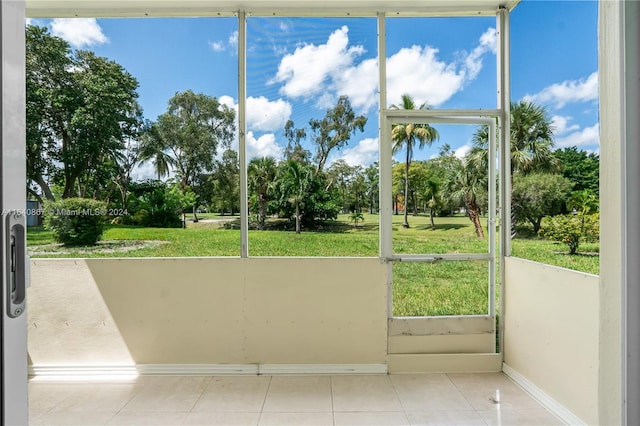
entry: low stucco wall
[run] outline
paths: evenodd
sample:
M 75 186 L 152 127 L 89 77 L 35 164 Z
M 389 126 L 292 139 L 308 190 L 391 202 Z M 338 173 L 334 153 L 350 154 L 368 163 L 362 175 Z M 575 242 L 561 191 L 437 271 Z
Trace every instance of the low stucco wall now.
M 505 258 L 505 307 L 504 362 L 586 423 L 598 424 L 599 300 L 599 276 L 587 274 L 516 258 Z
M 378 258 L 171 258 L 167 259 L 40 259 L 32 261 L 32 284 L 29 290 L 29 352 L 31 363 L 36 366 L 66 365 L 203 364 L 385 364 L 387 352 L 387 285 L 386 266 Z

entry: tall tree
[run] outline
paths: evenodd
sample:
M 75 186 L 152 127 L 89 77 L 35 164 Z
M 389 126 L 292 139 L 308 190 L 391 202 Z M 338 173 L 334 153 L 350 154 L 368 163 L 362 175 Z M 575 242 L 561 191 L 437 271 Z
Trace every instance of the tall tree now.
M 404 216 L 403 227 L 409 228 L 408 217 L 409 185 L 409 170 L 416 142 L 418 143 L 418 148 L 421 149 L 432 144 L 434 140 L 439 139 L 439 134 L 437 130 L 427 124 L 405 123 L 393 125 L 392 131 L 393 151 L 395 153 L 405 148 L 405 176 L 404 207 Z M 427 105 L 424 103 L 417 107 L 412 97 L 407 94 L 403 94 L 401 103 L 390 107 L 392 109 L 415 110 L 427 109 Z
M 480 212 L 482 204 L 482 199 L 486 196 L 487 190 L 487 173 L 477 168 L 473 162 L 468 160 L 459 163 L 459 166 L 448 171 L 445 183 L 444 192 L 454 201 L 464 205 L 466 213 L 470 220 L 474 226 L 477 238 L 483 238 L 484 234 L 480 218 Z
M 289 119 L 286 123 L 284 129 L 284 133 L 287 143 L 284 154 L 286 160 L 294 160 L 306 164 L 310 162 L 311 153 L 302 147 L 301 142 L 307 136 L 305 128 L 295 128 L 295 125 L 293 121 Z
M 366 192 L 366 196 L 370 214 L 378 213 L 379 207 L 379 169 L 378 162 L 376 161 L 365 169 L 364 173 L 365 177 Z
M 231 149 L 224 150 L 221 160 L 216 162 L 215 171 L 213 175 L 215 180 L 214 201 L 222 215 L 229 210 L 232 215 L 239 210 L 239 162 L 237 152 Z
M 327 110 L 324 118 L 320 119 L 310 119 L 309 124 L 314 134 L 312 140 L 316 147 L 317 172 L 322 171 L 332 150 L 341 148 L 348 144 L 349 139 L 358 131 L 364 131 L 364 127 L 368 119 L 363 115 L 356 116 L 354 111 L 347 96 L 341 96 L 335 106 Z
M 552 123 L 544 107 L 525 100 L 515 103 L 511 103 L 510 146 L 511 168 L 511 174 L 550 171 L 558 171 L 558 161 L 553 154 L 554 143 L 553 138 L 553 128 Z M 472 161 L 482 168 L 486 168 L 488 161 L 488 126 L 481 126 L 476 131 L 473 137 L 473 148 L 471 154 Z
M 27 185 L 30 193 L 40 199 L 42 194 L 47 200 L 55 200 L 50 186 L 49 177 L 53 176 L 58 169 L 54 162 L 54 157 L 57 157 L 57 133 L 54 124 L 61 121 L 66 122 L 70 121 L 69 116 L 74 107 L 77 92 L 68 71 L 73 65 L 71 49 L 68 43 L 59 37 L 50 36 L 46 28 L 31 25 L 27 25 L 26 30 L 26 132 Z M 31 182 L 40 190 L 33 188 Z
M 356 176 L 358 166 L 350 166 L 344 159 L 340 159 L 333 162 L 327 170 L 327 174 L 330 184 L 338 188 L 340 192 L 342 200 L 341 207 L 342 213 L 346 213 L 350 211 L 350 207 L 354 198 L 350 192 L 351 187 Z
M 517 103 L 511 102 L 510 107 L 511 113 L 510 136 L 511 182 L 515 173 L 525 174 L 536 172 L 557 172 L 559 162 L 553 154 L 554 143 L 553 138 L 553 128 L 552 123 L 544 107 L 528 101 L 521 100 Z M 469 157 L 475 163 L 475 167 L 484 170 L 488 170 L 489 143 L 487 126 L 480 126 L 473 136 L 473 147 Z M 511 236 L 515 236 L 515 220 L 512 220 Z
M 558 160 L 561 174 L 568 179 L 574 184 L 574 191 L 590 190 L 595 195 L 599 194 L 599 155 L 595 153 L 590 153 L 580 150 L 575 146 L 562 149 L 555 150 L 553 154 Z
M 540 229 L 543 217 L 563 213 L 571 190 L 572 184 L 569 180 L 558 174 L 538 173 L 532 173 L 527 175 L 518 174 L 514 176 L 512 192 L 513 204 L 513 210 L 516 216 L 520 220 L 526 220 L 530 222 L 533 227 L 533 231 L 537 233 Z
M 247 171 L 248 175 L 248 188 L 251 199 L 255 200 L 255 205 L 251 207 L 257 214 L 258 229 L 264 229 L 267 213 L 267 207 L 271 192 L 275 184 L 277 168 L 275 159 L 272 157 L 253 158 L 249 163 Z
M 130 176 L 135 166 L 139 163 L 140 151 L 135 139 L 127 141 L 124 150 L 117 150 L 110 153 L 112 161 L 114 162 L 117 172 L 113 178 L 113 182 L 120 192 L 120 198 L 122 209 L 127 209 L 130 178 Z
M 26 29 L 27 125 L 27 173 L 30 180 L 40 187 L 45 197 L 53 199 L 49 180 L 53 177 L 59 177 L 63 189 L 62 198 L 75 196 L 84 191 L 78 181 L 99 169 L 112 152 L 124 149 L 125 142 L 135 136 L 141 121 L 141 109 L 137 101 L 137 80 L 124 69 L 121 65 L 88 51 L 72 51 L 67 42 L 49 34 L 46 28 L 28 25 Z M 106 181 L 97 183 L 101 188 L 109 184 L 110 176 L 104 174 Z M 100 177 L 95 173 L 91 179 Z
M 278 178 L 279 183 L 283 200 L 294 206 L 295 232 L 300 234 L 301 230 L 301 207 L 304 202 L 309 187 L 311 182 L 312 175 L 310 167 L 293 160 L 287 160 L 280 169 L 280 174 Z
M 235 128 L 235 114 L 234 110 L 220 103 L 217 98 L 189 90 L 175 94 L 169 101 L 167 111 L 158 117 L 157 124 L 160 150 L 170 153 L 176 168 L 176 173 L 178 177 L 181 190 L 185 192 L 199 174 L 213 171 L 215 163 L 215 157 L 220 146 L 228 147 L 233 139 Z M 194 205 L 194 221 L 196 219 Z
M 424 190 L 422 194 L 422 198 L 425 202 L 430 214 L 430 221 L 431 229 L 436 230 L 434 218 L 435 212 L 439 205 L 441 196 L 440 191 L 440 184 L 436 178 L 430 177 L 425 183 Z
M 156 173 L 157 179 L 158 180 L 170 175 L 171 170 L 175 165 L 175 161 L 168 151 L 167 143 L 160 137 L 158 125 L 147 121 L 140 138 L 139 151 L 139 161 L 142 163 L 151 161 Z

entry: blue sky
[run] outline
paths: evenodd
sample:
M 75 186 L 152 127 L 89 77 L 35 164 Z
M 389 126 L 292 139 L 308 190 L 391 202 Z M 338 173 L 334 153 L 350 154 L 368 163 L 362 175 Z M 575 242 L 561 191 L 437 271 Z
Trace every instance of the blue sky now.
M 342 94 L 348 95 L 356 111 L 369 117 L 365 131 L 354 136 L 345 149 L 334 154 L 330 160 L 341 158 L 352 164 L 368 165 L 377 159 L 377 24 L 374 18 L 325 19 L 307 18 L 270 18 L 250 17 L 247 24 L 248 44 L 247 64 L 248 156 L 270 155 L 280 157 L 285 143 L 281 131 L 287 119 L 294 120 L 297 127 L 306 126 L 310 118 L 321 118 Z M 235 18 L 148 18 L 144 19 L 39 19 L 31 23 L 48 26 L 53 34 L 63 37 L 75 48 L 90 49 L 123 65 L 139 82 L 140 101 L 146 118 L 153 120 L 166 109 L 168 99 L 177 92 L 189 89 L 217 97 L 230 106 L 237 106 L 237 22 Z M 556 147 L 576 146 L 587 151 L 599 152 L 597 97 L 597 3 L 593 1 L 530 1 L 522 1 L 511 14 L 511 100 L 530 99 L 545 106 L 554 123 Z M 467 17 L 463 18 L 387 18 L 387 94 L 389 103 L 397 103 L 402 93 L 410 92 L 419 103 L 425 102 L 433 108 L 496 108 L 495 17 Z M 435 155 L 442 144 L 447 143 L 461 156 L 468 150 L 474 128 L 470 126 L 437 126 L 441 136 L 431 149 L 416 153 L 415 158 L 424 159 Z M 140 178 L 153 176 L 150 164 L 140 168 L 134 176 Z

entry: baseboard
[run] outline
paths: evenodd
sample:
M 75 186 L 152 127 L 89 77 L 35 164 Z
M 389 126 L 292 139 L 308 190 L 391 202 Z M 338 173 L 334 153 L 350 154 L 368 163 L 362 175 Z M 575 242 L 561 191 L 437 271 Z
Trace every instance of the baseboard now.
M 258 375 L 258 365 L 254 364 L 141 364 L 136 366 L 139 375 L 166 375 L 189 376 L 232 375 Z
M 511 367 L 504 363 L 503 364 L 502 369 L 505 375 L 507 376 L 531 395 L 535 399 L 546 408 L 568 425 L 585 425 L 587 424 L 557 401 L 525 377 Z
M 387 374 L 387 364 L 258 364 L 259 374 L 268 375 L 276 375 L 280 374 L 285 375 L 312 374 L 330 374 L 334 375 L 343 374 Z
M 50 365 L 46 366 L 28 365 L 28 373 L 29 377 L 44 381 L 112 381 L 123 380 L 125 381 L 135 379 L 139 374 L 135 366 L 118 365 L 96 366 L 60 366 Z
M 467 353 L 463 354 L 388 354 L 388 371 L 392 374 L 423 373 L 460 373 L 465 372 L 469 373 L 482 372 L 497 372 L 501 371 L 501 354 L 497 353 Z
M 387 364 L 141 364 L 133 366 L 120 365 L 104 366 L 46 366 L 28 365 L 28 376 L 44 379 L 73 380 L 92 380 L 128 378 L 147 375 L 206 376 L 231 375 L 295 375 L 312 374 L 316 375 L 331 374 L 387 374 Z

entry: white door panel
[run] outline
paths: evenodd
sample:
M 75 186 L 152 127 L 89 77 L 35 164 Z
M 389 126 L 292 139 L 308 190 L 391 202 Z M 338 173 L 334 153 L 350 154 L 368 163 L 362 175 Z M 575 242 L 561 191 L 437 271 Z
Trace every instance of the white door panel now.
M 1 390 L 2 404 L 1 425 L 28 425 L 27 363 L 26 292 L 25 256 L 26 234 L 24 211 L 26 206 L 25 183 L 26 169 L 25 146 L 25 57 L 24 4 L 22 0 L 2 0 L 0 4 L 0 54 L 3 62 L 0 69 L 1 91 L 0 118 L 1 124 L 0 145 L 2 149 L 0 155 L 0 206 L 2 210 L 0 253 L 2 265 L 1 352 Z

